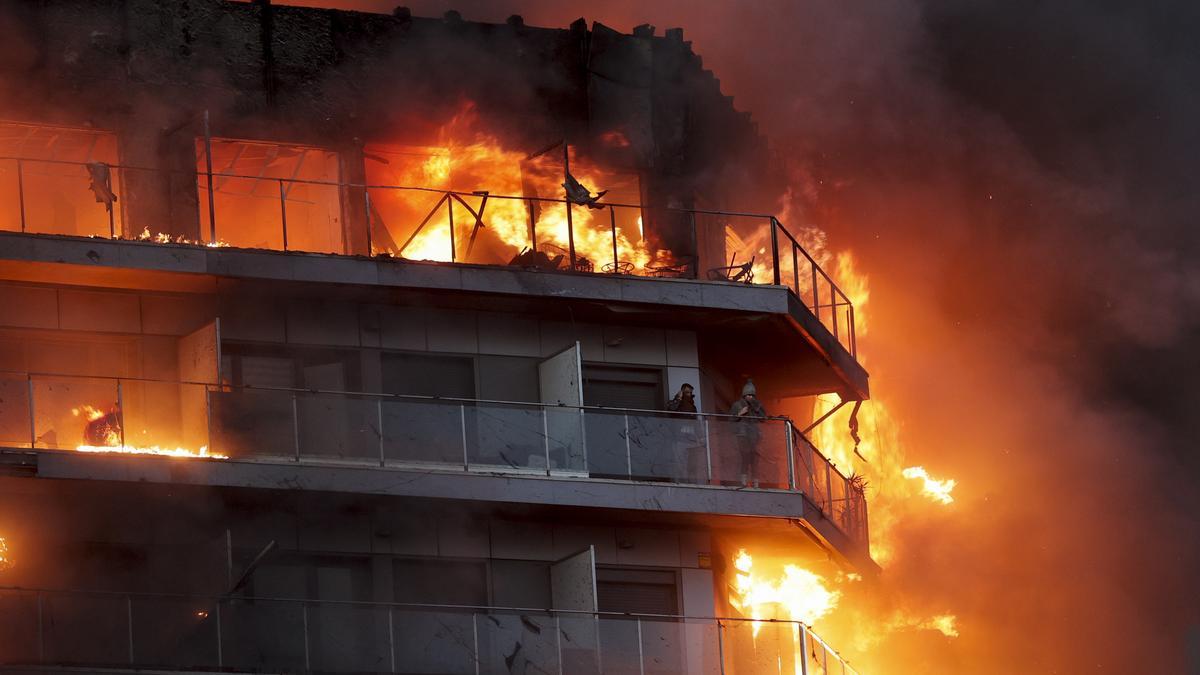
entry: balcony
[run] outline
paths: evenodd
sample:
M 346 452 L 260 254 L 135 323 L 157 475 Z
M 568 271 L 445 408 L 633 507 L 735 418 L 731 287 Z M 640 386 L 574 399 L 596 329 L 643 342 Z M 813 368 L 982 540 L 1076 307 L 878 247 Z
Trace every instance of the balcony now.
M 836 469 L 786 418 L 746 420 L 724 415 L 346 392 L 1 372 L 0 446 L 48 453 L 38 473 L 47 477 L 129 480 L 212 481 L 230 485 L 373 492 L 529 502 L 579 506 L 628 508 L 633 504 L 652 503 L 657 510 L 803 518 L 837 547 L 865 551 L 867 538 L 866 504 L 862 489 Z M 151 469 L 135 476 L 114 454 L 184 457 L 193 461 L 172 463 L 165 477 Z M 303 468 L 303 473 L 256 470 L 234 476 L 232 466 Z M 188 478 L 185 463 L 209 467 Z M 420 481 L 398 481 L 398 471 L 421 477 Z
M 848 296 L 781 222 L 771 215 L 710 210 L 669 208 L 605 201 L 586 206 L 559 198 L 339 180 L 331 168 L 314 171 L 297 161 L 294 170 L 282 171 L 266 162 L 256 174 L 205 169 L 177 171 L 122 165 L 108 161 L 56 159 L 47 154 L 43 157 L 0 155 L 0 195 L 7 206 L 0 214 L 0 231 L 138 241 L 176 246 L 253 249 L 494 266 L 614 277 L 672 278 L 717 283 L 786 286 L 796 307 L 852 357 L 857 353 L 854 308 Z M 336 162 L 336 156 L 324 152 L 319 163 Z M 116 200 L 109 203 L 105 193 L 109 187 Z
M 9 667 L 40 667 L 276 672 L 507 673 L 737 673 L 792 672 L 806 674 L 853 675 L 856 671 L 808 627 L 798 622 L 533 609 L 304 600 L 251 597 L 108 593 L 0 588 L 0 663 Z

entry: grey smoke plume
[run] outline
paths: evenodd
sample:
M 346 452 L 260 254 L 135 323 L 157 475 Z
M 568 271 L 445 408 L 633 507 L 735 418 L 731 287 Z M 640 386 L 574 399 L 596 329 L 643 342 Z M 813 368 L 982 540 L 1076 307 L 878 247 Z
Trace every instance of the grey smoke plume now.
M 1197 623 L 1197 456 L 1200 313 L 1196 175 L 1200 175 L 1200 55 L 1195 46 L 1200 10 L 1194 3 L 1036 2 L 913 0 L 856 3 L 766 1 L 558 3 L 538 0 L 411 2 L 415 15 L 437 16 L 452 4 L 468 20 L 498 21 L 520 12 L 531 25 L 563 26 L 580 15 L 625 30 L 641 23 L 681 27 L 742 109 L 753 112 L 793 178 L 793 213 L 828 232 L 831 249 L 852 249 L 871 278 L 871 333 L 862 343 L 876 390 L 900 418 L 909 460 L 960 481 L 955 508 L 904 524 L 897 562 L 886 573 L 888 588 L 917 606 L 944 607 L 960 616 L 960 639 L 909 632 L 875 645 L 868 672 L 1179 672 L 1184 669 L 1186 630 Z M 388 12 L 394 2 L 360 0 L 356 8 Z

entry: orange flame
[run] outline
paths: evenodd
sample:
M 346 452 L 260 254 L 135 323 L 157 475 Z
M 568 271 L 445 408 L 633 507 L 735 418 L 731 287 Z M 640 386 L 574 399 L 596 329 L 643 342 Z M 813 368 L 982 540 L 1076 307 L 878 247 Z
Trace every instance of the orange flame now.
M 957 482 L 953 479 L 939 480 L 932 478 L 924 468 L 920 466 L 905 468 L 902 473 L 905 478 L 923 480 L 923 493 L 932 500 L 944 504 L 949 504 L 955 501 L 951 493 Z
M 811 626 L 834 609 L 841 598 L 841 592 L 829 590 L 823 577 L 792 564 L 785 564 L 779 577 L 775 579 L 768 579 L 756 574 L 753 568 L 753 557 L 744 549 L 740 549 L 733 562 L 737 572 L 734 582 L 734 593 L 730 598 L 730 604 L 753 620 L 786 619 L 800 621 Z M 760 625 L 756 623 L 753 627 L 754 636 L 758 634 Z
M 6 538 L 0 536 L 0 571 L 3 571 L 12 567 L 13 563 L 9 553 L 9 548 Z
M 197 450 L 182 447 L 138 446 L 123 444 L 119 427 L 107 425 L 100 428 L 98 438 L 93 440 L 101 440 L 104 444 L 98 445 L 85 443 L 77 446 L 75 451 L 89 453 L 107 453 L 217 459 L 228 459 L 227 455 L 209 452 L 207 446 L 202 446 Z M 102 409 L 86 404 L 71 409 L 73 416 L 82 416 L 89 424 L 89 431 L 92 424 L 113 413 L 105 413 Z M 113 410 L 119 417 L 119 410 L 114 406 Z

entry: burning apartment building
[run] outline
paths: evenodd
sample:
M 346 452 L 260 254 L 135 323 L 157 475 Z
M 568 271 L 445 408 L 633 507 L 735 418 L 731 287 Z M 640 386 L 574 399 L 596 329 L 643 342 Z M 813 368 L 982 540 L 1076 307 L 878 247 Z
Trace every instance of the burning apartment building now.
M 853 673 L 805 616 L 779 616 L 776 596 L 799 591 L 755 578 L 763 550 L 823 575 L 873 575 L 862 482 L 833 466 L 809 438 L 826 416 L 813 402 L 821 394 L 851 405 L 868 397 L 868 375 L 856 359 L 854 306 L 772 210 L 781 189 L 765 141 L 676 29 L 635 28 L 631 35 L 580 20 L 565 29 L 468 22 L 455 13 L 429 18 L 210 0 L 53 0 L 7 5 L 0 14 L 0 300 L 0 662 L 6 672 L 61 669 L 477 673 Z

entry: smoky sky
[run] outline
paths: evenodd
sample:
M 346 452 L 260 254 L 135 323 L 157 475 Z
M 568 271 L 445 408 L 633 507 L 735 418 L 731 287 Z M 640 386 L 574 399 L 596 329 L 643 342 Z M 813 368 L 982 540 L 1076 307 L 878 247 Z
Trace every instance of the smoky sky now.
M 871 283 L 868 330 L 859 343 L 875 392 L 901 423 L 907 461 L 959 479 L 958 502 L 943 515 L 924 510 L 900 526 L 901 551 L 884 578 L 902 606 L 960 616 L 961 638 L 909 634 L 876 645 L 875 672 L 1181 672 L 1185 664 L 1187 629 L 1198 624 L 1197 488 L 1200 387 L 1200 285 L 1197 178 L 1200 174 L 1200 5 L 1188 2 L 897 0 L 857 3 L 824 1 L 563 3 L 540 0 L 438 2 L 409 3 L 419 17 L 457 8 L 467 20 L 498 21 L 518 12 L 532 25 L 563 27 L 580 16 L 626 31 L 642 23 L 681 28 L 730 95 L 758 121 L 791 185 L 790 216 L 826 231 L 831 250 L 852 250 Z M 395 4 L 361 0 L 341 5 L 386 13 Z

